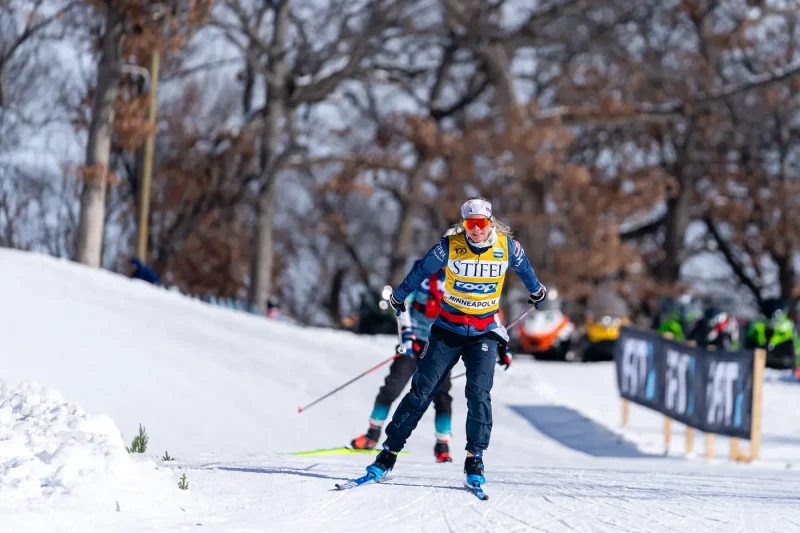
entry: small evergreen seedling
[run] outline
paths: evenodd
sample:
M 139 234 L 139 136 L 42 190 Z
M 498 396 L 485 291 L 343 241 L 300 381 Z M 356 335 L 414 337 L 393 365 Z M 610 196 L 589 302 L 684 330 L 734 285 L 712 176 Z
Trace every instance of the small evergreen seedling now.
M 125 449 L 130 453 L 144 453 L 146 450 L 148 441 L 148 437 L 144 428 L 140 422 L 139 429 L 139 434 L 135 437 L 133 439 L 131 447 Z
M 163 456 L 161 460 L 166 462 L 167 461 L 172 461 L 175 459 L 169 455 L 168 451 L 166 451 L 164 456 Z
M 179 489 L 183 490 L 187 490 L 189 485 L 184 472 L 178 484 Z

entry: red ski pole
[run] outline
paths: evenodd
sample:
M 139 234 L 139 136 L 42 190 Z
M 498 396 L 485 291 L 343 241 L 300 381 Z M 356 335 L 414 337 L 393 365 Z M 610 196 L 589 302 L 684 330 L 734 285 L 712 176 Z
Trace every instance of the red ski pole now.
M 298 413 L 300 413 L 312 406 L 337 392 L 380 367 L 396 359 L 400 355 L 396 354 L 391 357 L 373 366 L 361 374 L 312 402 L 304 407 L 298 407 Z

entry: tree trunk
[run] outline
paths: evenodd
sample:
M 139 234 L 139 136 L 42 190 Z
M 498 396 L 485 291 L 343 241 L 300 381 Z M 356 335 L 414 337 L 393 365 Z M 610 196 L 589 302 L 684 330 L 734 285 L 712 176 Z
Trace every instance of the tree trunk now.
M 102 44 L 102 54 L 97 70 L 97 80 L 87 144 L 85 166 L 86 170 L 80 202 L 80 217 L 77 241 L 76 260 L 89 266 L 100 267 L 103 241 L 105 207 L 108 171 L 114 120 L 114 107 L 121 75 L 121 59 L 119 54 L 123 28 L 123 13 L 109 5 L 106 17 L 106 26 Z
M 330 291 L 328 296 L 323 303 L 324 308 L 327 310 L 335 327 L 339 327 L 342 325 L 341 302 L 342 293 L 344 286 L 344 282 L 347 271 L 347 267 L 338 267 L 333 274 L 330 285 Z
M 277 161 L 279 153 L 283 120 L 286 112 L 285 90 L 288 71 L 286 60 L 286 49 L 289 21 L 289 0 L 284 0 L 278 3 L 275 16 L 274 36 L 269 49 L 269 66 L 267 74 L 267 94 L 264 121 L 264 130 L 262 134 L 260 162 L 261 184 L 257 206 L 257 217 L 249 293 L 249 303 L 256 306 L 260 312 L 266 312 L 266 303 L 271 292 L 273 256 L 273 221 L 277 189 L 276 184 L 278 169 Z
M 778 268 L 778 277 L 780 289 L 780 298 L 786 302 L 794 304 L 793 294 L 795 283 L 795 275 L 793 263 L 793 254 L 791 249 L 785 255 L 777 256 L 773 256 Z
M 525 253 L 534 269 L 540 271 L 546 268 L 548 245 L 548 224 L 545 211 L 545 204 L 546 188 L 543 182 L 534 180 L 529 175 L 523 188 L 524 194 L 521 203 L 524 220 L 521 235 Z
M 683 258 L 685 236 L 690 219 L 690 214 L 692 187 L 688 174 L 690 158 L 688 154 L 692 141 L 694 121 L 693 118 L 687 129 L 685 140 L 682 146 L 676 146 L 678 156 L 673 168 L 673 173 L 678 188 L 674 195 L 667 200 L 666 227 L 666 232 L 663 249 L 665 255 L 658 265 L 657 274 L 659 281 L 670 283 L 675 283 L 679 281 Z
M 664 244 L 664 256 L 659 264 L 658 277 L 661 281 L 672 283 L 679 281 L 680 277 L 680 271 L 683 259 L 683 250 L 686 230 L 689 222 L 689 199 L 690 193 L 685 183 L 681 182 L 679 193 L 667 201 L 666 233 Z
M 514 164 L 516 179 L 521 185 L 523 196 L 521 200 L 522 219 L 526 221 L 521 229 L 521 240 L 527 256 L 534 269 L 543 269 L 545 265 L 549 231 L 548 221 L 545 215 L 545 201 L 547 189 L 543 181 L 538 180 L 533 174 L 528 154 L 520 151 L 514 151 Z M 501 42 L 481 48 L 481 54 L 486 61 L 489 73 L 495 83 L 495 100 L 502 112 L 507 128 L 514 128 L 524 119 L 514 87 L 510 64 L 507 52 Z
M 406 273 L 405 262 L 411 251 L 414 238 L 414 223 L 417 219 L 419 208 L 422 198 L 423 188 L 429 168 L 428 160 L 421 160 L 418 164 L 410 178 L 404 213 L 402 215 L 394 247 L 391 255 L 390 278 L 391 287 L 396 287 L 404 280 Z
M 274 185 L 275 180 L 273 176 L 267 186 L 262 191 L 258 200 L 256 226 L 253 247 L 253 258 L 251 268 L 251 283 L 249 289 L 249 303 L 256 306 L 261 312 L 265 312 L 267 301 L 271 293 L 273 256 L 273 216 L 277 189 Z

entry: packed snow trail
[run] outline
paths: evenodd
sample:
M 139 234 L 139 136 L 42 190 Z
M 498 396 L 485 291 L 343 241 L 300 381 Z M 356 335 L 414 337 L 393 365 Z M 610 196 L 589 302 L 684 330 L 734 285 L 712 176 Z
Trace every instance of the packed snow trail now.
M 800 486 L 792 473 L 698 468 L 656 460 L 638 461 L 632 469 L 624 460 L 597 460 L 587 467 L 555 468 L 544 466 L 492 467 L 486 490 L 492 499 L 483 503 L 465 490 L 459 464 L 438 465 L 427 462 L 403 461 L 385 482 L 338 492 L 333 485 L 363 467 L 363 461 L 326 458 L 318 460 L 289 458 L 267 455 L 234 458 L 208 456 L 185 467 L 193 501 L 165 516 L 162 509 L 154 508 L 151 513 L 132 513 L 123 506 L 121 514 L 110 510 L 87 517 L 69 510 L 52 512 L 49 520 L 27 519 L 24 530 L 49 532 L 55 520 L 64 525 L 58 531 L 164 531 L 191 530 L 211 532 L 267 531 L 272 532 L 346 532 L 359 531 L 404 532 L 513 532 L 517 531 L 574 532 L 653 532 L 701 531 L 709 533 L 795 531 L 800 527 Z
M 145 456 L 131 456 L 130 469 L 145 474 L 89 477 L 68 491 L 28 490 L 10 495 L 8 485 L 0 489 L 0 532 L 235 531 L 303 532 L 335 531 L 498 531 L 800 531 L 800 486 L 791 467 L 800 458 L 799 417 L 800 388 L 783 373 L 769 372 L 764 394 L 762 461 L 752 465 L 733 465 L 726 458 L 728 439 L 717 438 L 717 460 L 683 459 L 682 427 L 674 426 L 672 451 L 663 457 L 662 416 L 633 407 L 630 427 L 622 432 L 612 365 L 545 364 L 518 357 L 508 373 L 497 368 L 493 393 L 494 425 L 490 447 L 485 456 L 488 501 L 479 501 L 463 487 L 464 379 L 454 381 L 453 464 L 434 464 L 433 409 L 423 418 L 386 482 L 339 492 L 334 484 L 363 474 L 371 455 L 296 457 L 285 452 L 340 446 L 365 430 L 371 405 L 386 372 L 375 372 L 300 415 L 296 409 L 387 357 L 395 339 L 291 326 L 211 306 L 113 274 L 38 255 L 0 250 L 0 322 L 2 329 L 0 377 L 12 389 L 18 380 L 35 380 L 82 408 L 64 411 L 113 421 L 128 445 L 142 422 L 151 439 Z M 5 439 L 0 444 L 26 445 L 10 459 L 32 458 L 46 449 L 34 439 Z M 181 492 L 176 481 L 185 472 L 190 488 Z M 69 439 L 77 458 L 88 449 Z M 65 475 L 78 464 L 64 457 Z M 166 450 L 178 460 L 158 462 Z
M 405 461 L 382 483 L 345 491 L 336 491 L 333 485 L 362 468 L 364 460 L 326 457 L 319 460 L 270 455 L 235 458 L 208 455 L 190 464 L 171 465 L 186 474 L 191 486 L 180 506 L 168 500 L 145 509 L 138 500 L 122 499 L 121 509 L 92 509 L 91 514 L 67 501 L 51 507 L 39 502 L 36 513 L 5 513 L 1 531 L 51 532 L 55 523 L 59 532 L 112 531 L 140 532 L 189 530 L 212 532 L 336 532 L 367 531 L 396 532 L 503 532 L 528 531 L 563 532 L 671 532 L 676 531 L 731 532 L 796 531 L 800 525 L 800 487 L 793 472 L 708 468 L 655 459 L 636 462 L 632 468 L 626 460 L 600 459 L 586 466 L 552 468 L 545 466 L 493 466 L 487 488 L 492 500 L 481 502 L 464 489 L 460 465 Z
M 800 525 L 800 489 L 794 475 L 780 472 L 758 476 L 735 469 L 726 473 L 668 465 L 659 460 L 648 460 L 631 469 L 626 461 L 600 460 L 591 467 L 553 468 L 544 466 L 492 467 L 486 489 L 492 499 L 482 503 L 464 489 L 460 464 L 438 465 L 401 459 L 387 481 L 347 491 L 331 491 L 335 482 L 352 473 L 353 460 L 283 460 L 256 457 L 234 463 L 208 461 L 193 472 L 199 483 L 213 487 L 219 510 L 237 503 L 255 511 L 253 520 L 269 508 L 270 531 L 390 531 L 394 532 L 489 531 L 630 531 L 634 532 L 693 531 L 790 531 Z M 262 490 L 240 492 L 226 502 L 227 488 L 238 483 L 257 484 Z M 303 498 L 286 498 L 285 491 L 302 490 Z M 269 507 L 279 499 L 282 506 Z

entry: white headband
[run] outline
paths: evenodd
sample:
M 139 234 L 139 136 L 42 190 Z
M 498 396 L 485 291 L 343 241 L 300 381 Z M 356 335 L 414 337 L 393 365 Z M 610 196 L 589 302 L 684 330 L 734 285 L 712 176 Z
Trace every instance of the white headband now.
M 492 218 L 492 209 L 491 205 L 488 201 L 481 199 L 471 199 L 464 203 L 461 208 L 461 215 L 462 219 L 466 219 L 471 215 L 480 215 L 488 218 Z

